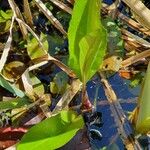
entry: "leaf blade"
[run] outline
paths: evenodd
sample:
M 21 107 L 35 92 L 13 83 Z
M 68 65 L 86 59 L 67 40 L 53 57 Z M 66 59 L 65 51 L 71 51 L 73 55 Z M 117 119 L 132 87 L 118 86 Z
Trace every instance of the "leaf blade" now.
M 83 125 L 84 125 L 82 116 L 76 116 L 78 115 L 74 112 L 72 111 L 62 111 L 59 114 L 43 121 L 30 129 L 27 133 L 28 134 L 25 134 L 20 143 L 17 147 L 17 150 L 24 150 L 26 149 L 31 150 L 35 149 L 39 150 L 41 149 L 45 150 L 50 149 L 54 149 L 58 148 L 62 146 L 70 140 L 76 133 L 79 129 L 83 127 Z
M 77 0 L 75 4 L 73 11 L 72 18 L 70 22 L 69 31 L 68 29 L 69 47 L 69 65 L 75 72 L 79 78 L 82 82 L 86 83 L 94 74 L 98 69 L 102 62 L 102 60 L 105 54 L 107 40 L 106 37 L 106 31 L 102 25 L 100 21 L 100 17 L 99 10 L 101 4 L 99 0 L 86 0 L 88 1 L 81 0 Z M 90 55 L 95 59 L 90 59 L 89 61 Z M 90 41 L 95 41 L 95 40 L 97 41 L 93 43 Z M 86 66 L 90 65 L 90 67 L 89 68 Z M 88 65 L 85 64 L 88 62 Z M 102 43 L 102 47 L 100 46 Z

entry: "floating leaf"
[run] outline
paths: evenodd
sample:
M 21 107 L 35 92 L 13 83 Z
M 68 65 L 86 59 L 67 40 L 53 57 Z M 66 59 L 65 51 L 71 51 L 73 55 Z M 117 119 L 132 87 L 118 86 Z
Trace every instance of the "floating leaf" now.
M 99 13 L 100 5 L 101 2 L 98 0 L 78 0 L 77 2 L 76 0 L 74 7 L 72 17 L 70 24 L 68 33 L 69 43 L 69 66 L 73 69 L 80 79 L 81 81 L 86 83 L 94 74 L 98 69 L 102 62 L 105 53 L 107 42 L 106 38 L 107 38 L 106 34 L 106 30 L 103 27 L 100 21 L 100 17 Z
M 71 111 L 61 111 L 60 113 L 55 116 L 51 117 L 32 127 L 23 137 L 21 141 L 17 146 L 17 150 L 27 150 L 25 149 L 32 150 L 49 150 L 53 150 L 58 148 L 62 146 L 68 142 L 76 133 L 79 129 L 83 128 L 84 124 L 82 116 L 77 116 L 77 114 L 75 112 Z
M 46 53 L 48 50 L 48 45 L 47 36 L 42 33 L 40 37 L 40 39 L 43 45 L 43 49 L 39 44 L 39 43 L 35 37 L 31 38 L 33 39 L 28 39 L 27 49 L 28 55 L 29 55 L 31 59 L 36 59 L 34 58 L 43 57 L 41 56 L 48 54 Z

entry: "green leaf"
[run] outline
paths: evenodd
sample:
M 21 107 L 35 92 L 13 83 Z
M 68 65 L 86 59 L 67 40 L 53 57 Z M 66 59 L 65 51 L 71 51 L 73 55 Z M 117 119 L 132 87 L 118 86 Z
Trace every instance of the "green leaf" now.
M 62 146 L 68 142 L 76 133 L 79 129 L 83 128 L 84 124 L 84 122 L 82 116 L 77 116 L 77 114 L 75 112 L 71 111 L 61 111 L 60 113 L 53 117 L 49 118 L 34 126 L 24 135 L 21 141 L 17 146 L 17 150 L 41 150 L 53 150 L 58 148 Z
M 82 38 L 79 44 L 80 50 L 81 50 L 79 58 L 81 58 L 79 64 L 80 62 L 80 67 L 81 71 L 82 81 L 88 81 L 95 73 L 98 69 L 100 65 L 100 61 L 101 62 L 103 61 L 103 57 L 105 54 L 105 52 L 103 48 L 106 46 L 106 42 L 105 44 L 101 39 L 105 37 L 105 32 L 100 32 L 100 30 L 98 30 L 96 31 L 91 33 Z
M 5 101 L 1 101 L 0 104 L 0 110 L 9 109 L 13 109 L 22 107 L 30 104 L 29 99 L 30 98 L 24 97 L 22 98 L 15 98 L 11 100 Z
M 138 107 L 139 105 L 139 111 L 136 125 L 136 129 L 139 133 L 143 133 L 145 134 L 149 132 L 150 130 L 150 108 L 149 110 L 150 102 L 150 61 L 149 63 L 146 74 L 144 80 L 141 91 L 139 98 L 138 105 L 139 103 Z
M 48 45 L 47 36 L 42 33 L 40 37 L 41 41 L 42 42 L 44 47 L 42 47 L 44 48 L 40 47 L 39 43 L 36 38 L 32 37 L 32 39 L 28 39 L 27 48 L 28 55 L 29 55 L 31 59 L 36 59 L 34 58 L 42 57 L 42 56 L 47 54 L 48 49 Z
M 103 27 L 100 21 L 100 11 L 99 13 L 101 2 L 98 0 L 79 0 L 75 2 L 75 3 L 72 15 L 72 19 L 71 19 L 68 33 L 69 43 L 69 66 L 74 70 L 81 81 L 86 83 L 95 73 L 98 69 L 102 62 L 103 58 L 104 57 L 107 44 L 107 38 L 106 31 Z
M 15 87 L 16 86 L 11 84 L 0 75 L 0 86 L 1 86 L 15 95 L 19 97 L 24 97 L 25 96 L 24 92 L 23 92 L 19 89 Z
M 8 10 L 5 12 L 2 10 L 0 10 L 0 24 L 2 22 L 6 22 L 6 21 L 11 19 L 12 15 L 13 15 L 12 10 Z

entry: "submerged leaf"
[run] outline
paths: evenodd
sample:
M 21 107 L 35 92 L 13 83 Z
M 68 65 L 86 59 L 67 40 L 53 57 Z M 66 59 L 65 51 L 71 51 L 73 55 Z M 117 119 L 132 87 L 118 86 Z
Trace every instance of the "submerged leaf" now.
M 51 81 L 50 84 L 50 89 L 51 93 L 56 94 L 63 94 L 64 93 L 66 89 L 68 84 L 67 84 L 69 79 L 66 73 L 62 71 L 62 72 L 57 73 L 54 78 L 52 83 Z
M 112 18 L 108 17 L 104 19 L 103 22 L 104 27 L 108 30 L 107 31 L 108 35 L 107 33 L 108 40 L 107 53 L 109 56 L 114 55 L 122 57 L 124 54 L 124 46 L 122 36 L 121 30 L 117 25 Z
M 106 36 L 106 31 L 103 27 L 100 21 L 100 13 L 99 11 L 101 2 L 98 0 L 78 0 L 77 2 L 76 0 L 74 7 L 72 17 L 70 24 L 68 33 L 69 43 L 69 66 L 73 69 L 80 79 L 81 80 L 86 83 L 94 74 L 98 69 L 102 62 L 103 58 L 104 57 L 107 43 Z
M 77 116 L 77 114 L 75 112 L 71 111 L 61 111 L 60 113 L 55 116 L 51 117 L 32 127 L 23 137 L 21 141 L 17 146 L 17 150 L 27 150 L 25 149 L 32 150 L 49 150 L 53 150 L 58 148 L 62 146 L 68 142 L 76 133 L 79 129 L 83 128 L 84 123 L 83 120 L 82 116 Z

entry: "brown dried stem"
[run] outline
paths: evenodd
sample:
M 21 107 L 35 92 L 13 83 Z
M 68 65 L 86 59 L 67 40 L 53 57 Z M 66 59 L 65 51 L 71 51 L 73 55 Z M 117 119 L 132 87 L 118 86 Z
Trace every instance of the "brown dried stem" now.
M 147 51 L 144 51 L 136 55 L 129 58 L 128 58 L 122 62 L 122 67 L 124 68 L 129 66 L 143 59 L 144 58 L 146 58 L 150 56 L 150 50 L 145 50 Z
M 132 130 L 129 124 L 129 122 L 118 100 L 117 101 L 117 97 L 114 91 L 109 83 L 105 77 L 104 74 L 100 73 L 102 83 L 103 83 L 106 96 L 110 105 L 110 108 L 113 114 L 115 123 L 116 123 L 118 131 L 121 136 L 121 138 L 123 142 L 124 143 L 127 150 L 131 150 L 132 149 L 137 150 L 141 150 L 141 148 L 137 140 L 133 137 L 132 136 Z

